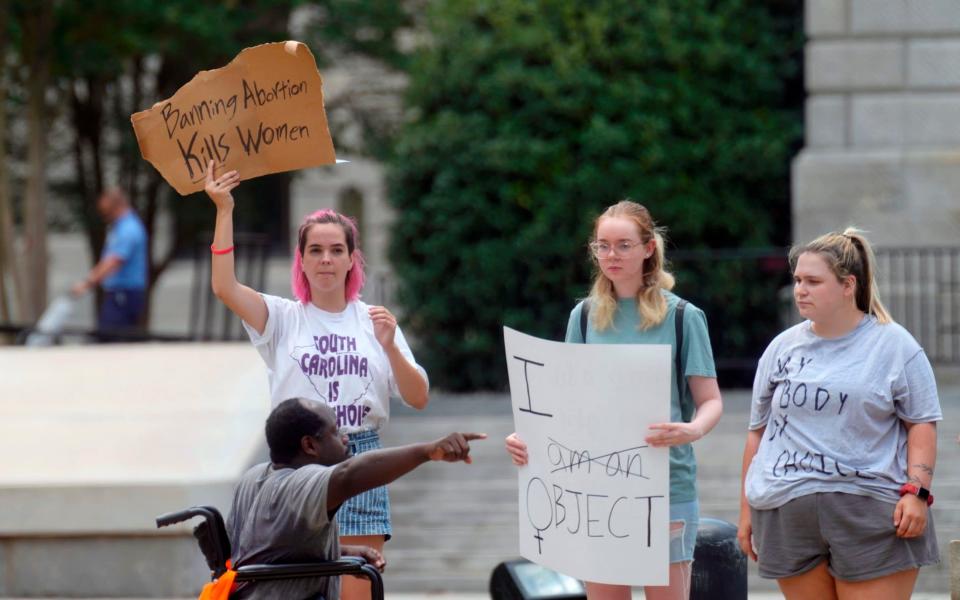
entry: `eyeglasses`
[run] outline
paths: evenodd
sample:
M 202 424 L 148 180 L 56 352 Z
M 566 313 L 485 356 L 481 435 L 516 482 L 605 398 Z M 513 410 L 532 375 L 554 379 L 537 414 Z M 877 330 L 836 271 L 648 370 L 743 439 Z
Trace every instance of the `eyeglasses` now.
M 622 241 L 615 244 L 611 244 L 604 242 L 593 242 L 589 244 L 589 248 L 594 256 L 599 259 L 605 258 L 612 253 L 618 256 L 625 256 L 629 254 L 636 248 L 643 245 L 643 243 L 635 243 Z

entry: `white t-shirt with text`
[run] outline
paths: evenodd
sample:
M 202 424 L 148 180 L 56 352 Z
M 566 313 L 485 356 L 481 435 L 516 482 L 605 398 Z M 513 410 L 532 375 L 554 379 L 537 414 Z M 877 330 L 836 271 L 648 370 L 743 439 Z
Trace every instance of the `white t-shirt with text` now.
M 300 397 L 322 402 L 335 409 L 341 431 L 351 433 L 367 430 L 379 430 L 389 418 L 389 401 L 391 397 L 402 398 L 385 351 L 376 339 L 367 304 L 358 300 L 349 302 L 344 312 L 334 313 L 321 310 L 312 304 L 261 294 L 267 306 L 268 317 L 263 333 L 259 334 L 246 322 L 244 327 L 268 368 L 272 407 L 289 398 Z M 398 325 L 395 334 L 395 343 L 404 357 L 426 377 L 425 371 L 417 363 Z

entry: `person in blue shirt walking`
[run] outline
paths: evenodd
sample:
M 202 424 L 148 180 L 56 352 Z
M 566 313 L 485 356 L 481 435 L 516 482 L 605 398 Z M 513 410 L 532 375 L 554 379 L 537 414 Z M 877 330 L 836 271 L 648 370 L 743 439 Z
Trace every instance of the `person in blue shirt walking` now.
M 143 224 L 130 205 L 128 198 L 123 191 L 114 188 L 105 191 L 97 201 L 97 210 L 108 224 L 108 230 L 100 260 L 88 273 L 86 278 L 76 283 L 71 290 L 74 297 L 79 297 L 97 285 L 103 288 L 104 294 L 98 317 L 98 330 L 102 332 L 135 330 L 141 323 L 145 307 L 147 280 L 147 234 Z

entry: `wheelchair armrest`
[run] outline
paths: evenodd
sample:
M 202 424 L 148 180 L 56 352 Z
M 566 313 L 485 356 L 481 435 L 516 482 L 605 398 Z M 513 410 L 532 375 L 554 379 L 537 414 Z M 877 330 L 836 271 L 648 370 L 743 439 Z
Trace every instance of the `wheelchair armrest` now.
M 371 582 L 371 600 L 384 600 L 383 581 L 379 571 L 360 557 L 344 557 L 340 560 L 311 563 L 276 565 L 248 565 L 237 568 L 236 582 L 276 580 L 315 577 L 327 577 L 343 575 L 354 575 L 365 578 Z
M 271 580 L 337 576 L 345 574 L 363 576 L 365 562 L 362 558 L 354 557 L 348 557 L 340 560 L 311 563 L 281 564 L 266 564 L 246 565 L 238 568 L 235 581 L 262 581 Z

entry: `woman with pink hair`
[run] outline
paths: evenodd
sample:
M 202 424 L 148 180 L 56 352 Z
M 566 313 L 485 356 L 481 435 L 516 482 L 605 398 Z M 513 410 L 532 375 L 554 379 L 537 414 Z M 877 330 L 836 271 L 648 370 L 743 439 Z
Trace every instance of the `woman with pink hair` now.
M 214 177 L 212 160 L 208 167 L 205 190 L 216 206 L 217 212 L 212 252 L 212 287 L 215 295 L 240 318 L 252 341 L 268 367 L 272 406 L 290 398 L 308 398 L 323 402 L 335 409 L 341 433 L 348 435 L 351 452 L 358 453 L 380 447 L 378 431 L 389 419 L 389 399 L 397 396 L 413 408 L 424 409 L 428 402 L 428 381 L 425 371 L 417 364 L 393 314 L 383 306 L 369 306 L 359 299 L 364 282 L 364 261 L 359 246 L 357 227 L 352 219 L 327 208 L 308 215 L 300 225 L 291 273 L 294 300 L 259 293 L 236 280 L 233 252 L 233 190 L 241 181 L 236 170 Z M 383 486 L 350 499 L 339 509 L 337 516 L 342 544 L 371 546 L 380 552 L 391 533 L 389 499 Z M 368 595 L 365 581 L 344 577 L 342 597 L 348 600 Z

